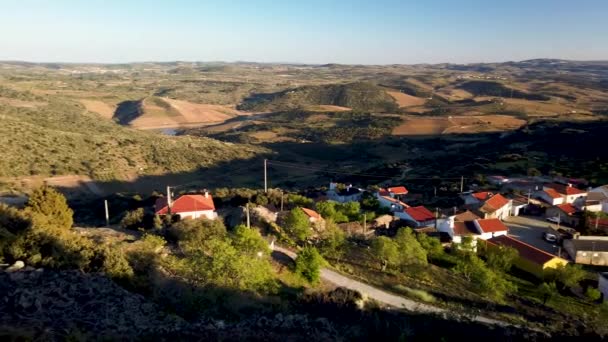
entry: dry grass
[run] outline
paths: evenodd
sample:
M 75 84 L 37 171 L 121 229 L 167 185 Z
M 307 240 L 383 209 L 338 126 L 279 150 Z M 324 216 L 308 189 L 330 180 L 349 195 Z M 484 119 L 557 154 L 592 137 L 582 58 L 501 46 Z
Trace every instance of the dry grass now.
M 525 124 L 525 120 L 506 115 L 485 115 L 481 116 L 464 116 L 442 117 L 407 117 L 402 124 L 396 127 L 393 131 L 392 135 L 435 135 L 455 133 L 465 134 L 485 132 L 497 132 L 517 129 Z
M 400 108 L 406 107 L 417 106 L 425 105 L 426 99 L 421 98 L 417 97 L 397 91 L 387 91 L 387 93 L 395 99 Z
M 38 107 L 47 105 L 47 103 L 43 102 L 31 101 L 27 101 L 16 99 L 15 99 L 0 97 L 0 104 L 2 104 L 14 107 L 21 108 L 36 108 Z
M 85 106 L 86 110 L 100 115 L 102 117 L 108 119 L 112 119 L 116 108 L 113 106 L 101 101 L 97 100 L 89 100 L 83 99 L 79 101 Z
M 131 126 L 141 129 L 151 129 L 173 127 L 190 127 L 198 125 L 206 125 L 220 123 L 240 115 L 248 115 L 248 113 L 241 112 L 235 109 L 234 106 L 224 105 L 197 104 L 186 101 L 163 98 L 157 98 L 152 102 L 149 97 L 143 101 L 143 114 L 131 122 Z

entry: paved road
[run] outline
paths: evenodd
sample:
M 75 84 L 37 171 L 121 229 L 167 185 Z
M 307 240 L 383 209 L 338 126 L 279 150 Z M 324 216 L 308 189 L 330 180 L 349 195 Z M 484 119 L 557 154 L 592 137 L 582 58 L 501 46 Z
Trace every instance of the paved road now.
M 463 317 L 462 313 L 449 312 L 445 309 L 414 301 L 403 297 L 397 296 L 369 285 L 345 276 L 324 267 L 321 271 L 321 278 L 338 286 L 357 291 L 364 295 L 377 301 L 390 306 L 415 312 L 432 313 L 439 314 L 446 317 L 448 313 Z M 488 324 L 492 324 L 504 326 L 511 326 L 511 324 L 482 316 L 468 317 L 475 321 Z M 275 244 L 273 250 L 284 254 L 294 259 L 297 257 L 296 253 L 280 247 Z
M 541 217 L 515 216 L 511 216 L 506 219 L 504 223 L 509 229 L 508 234 L 522 241 L 542 250 L 552 254 L 557 255 L 561 248 L 554 243 L 549 243 L 542 238 L 542 233 L 544 232 L 555 233 L 557 226 L 545 220 Z M 565 256 L 562 251 L 562 257 Z

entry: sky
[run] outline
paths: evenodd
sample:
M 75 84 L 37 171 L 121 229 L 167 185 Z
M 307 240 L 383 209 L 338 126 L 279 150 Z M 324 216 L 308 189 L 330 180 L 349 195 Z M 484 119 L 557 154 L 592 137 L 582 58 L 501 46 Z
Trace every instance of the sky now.
M 372 1 L 354 0 L 276 0 L 164 0 L 0 0 L 0 60 L 19 60 L 37 62 L 84 62 L 117 63 L 144 61 L 240 61 L 301 63 L 388 64 L 497 62 L 538 58 L 555 58 L 581 60 L 608 60 L 608 0 L 433 0 L 415 1 L 376 0 Z

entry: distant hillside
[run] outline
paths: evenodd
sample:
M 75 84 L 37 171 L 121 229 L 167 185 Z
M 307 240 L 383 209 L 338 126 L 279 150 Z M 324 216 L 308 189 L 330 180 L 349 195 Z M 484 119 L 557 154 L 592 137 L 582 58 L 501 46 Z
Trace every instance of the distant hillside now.
M 267 94 L 255 94 L 245 99 L 238 107 L 238 109 L 250 111 L 280 111 L 306 107 L 308 106 L 329 105 L 352 108 L 351 109 L 357 111 L 386 112 L 394 112 L 398 110 L 398 106 L 394 99 L 383 88 L 368 82 L 356 82 L 358 83 L 324 85 L 320 86 L 308 86 Z
M 533 94 L 507 87 L 501 83 L 489 81 L 468 81 L 459 85 L 458 88 L 465 90 L 476 96 L 491 96 L 523 99 L 537 101 L 546 101 L 550 99 L 548 96 L 541 94 Z
M 6 101 L 0 101 L 0 117 L 2 121 L 0 128 L 0 143 L 3 147 L 1 154 L 0 176 L 57 175 L 79 174 L 92 176 L 97 179 L 113 179 L 135 174 L 153 174 L 190 171 L 202 167 L 215 165 L 219 162 L 252 157 L 262 149 L 223 143 L 209 138 L 177 137 L 162 136 L 156 133 L 133 130 L 119 125 L 109 120 L 103 120 L 96 114 L 87 111 L 80 102 L 58 96 L 41 96 L 26 92 L 4 91 L 0 90 L 0 97 L 25 101 L 34 101 L 45 104 L 34 107 L 15 106 Z

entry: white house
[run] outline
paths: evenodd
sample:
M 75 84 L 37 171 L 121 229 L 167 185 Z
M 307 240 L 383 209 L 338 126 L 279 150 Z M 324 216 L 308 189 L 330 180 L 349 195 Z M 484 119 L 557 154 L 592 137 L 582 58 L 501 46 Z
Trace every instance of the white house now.
M 494 193 L 486 191 L 482 191 L 484 192 L 472 192 L 464 193 L 460 196 L 464 201 L 466 206 L 467 205 L 480 205 L 485 201 L 492 197 Z
M 398 211 L 402 211 L 408 207 L 410 207 L 408 205 L 395 198 L 388 196 L 381 196 L 379 191 L 376 195 L 377 198 L 381 207 L 389 208 L 392 212 Z
M 493 175 L 491 176 L 487 176 L 486 179 L 487 182 L 493 185 L 500 186 L 505 184 L 509 182 L 509 179 L 503 176 L 497 175 Z
M 430 226 L 435 224 L 435 215 L 430 211 L 426 208 L 422 206 L 416 207 L 408 207 L 401 211 L 396 211 L 395 216 L 403 220 L 409 221 L 414 224 L 416 228 L 421 227 Z
M 589 189 L 588 195 L 588 199 L 593 200 L 598 200 L 602 205 L 602 209 L 601 209 L 604 213 L 608 213 L 608 185 L 602 185 L 604 186 L 597 187 L 590 190 Z
M 356 188 L 351 185 L 346 186 L 346 188 L 341 190 L 337 188 L 337 183 L 332 182 L 327 192 L 328 199 L 338 202 L 342 203 L 353 202 L 359 202 L 363 194 L 363 190 Z
M 497 195 L 491 196 L 488 200 L 487 199 L 479 209 L 479 213 L 480 212 L 484 219 L 488 219 L 495 218 L 503 220 L 511 215 L 513 202 L 512 200 L 506 198 L 500 194 L 495 194 Z
M 603 294 L 604 302 L 608 303 L 608 272 L 602 272 L 604 273 L 599 273 L 599 282 L 598 287 L 599 291 Z
M 155 205 L 155 213 L 158 215 L 166 215 L 170 213 L 173 215 L 178 215 L 182 219 L 195 219 L 203 217 L 212 220 L 218 217 L 217 215 L 212 197 L 207 191 L 202 195 L 184 195 L 171 202 L 170 209 L 167 203 L 167 199 L 164 197 L 158 198 Z
M 558 192 L 551 188 L 546 188 L 541 191 L 538 191 L 535 195 L 547 203 L 553 205 L 557 205 L 562 204 L 564 203 L 564 199 Z
M 489 219 L 481 219 L 473 221 L 475 226 L 480 234 L 479 239 L 486 240 L 496 236 L 507 235 L 508 229 L 500 219 L 494 218 Z
M 553 183 L 543 186 L 543 192 L 540 193 L 541 198 L 545 199 L 542 194 L 547 192 L 552 199 L 553 197 L 553 201 L 546 201 L 551 204 L 556 205 L 565 203 L 574 204 L 584 200 L 587 196 L 587 192 L 574 187 L 571 184 L 565 185 Z M 556 196 L 560 196 L 562 199 L 561 203 Z

